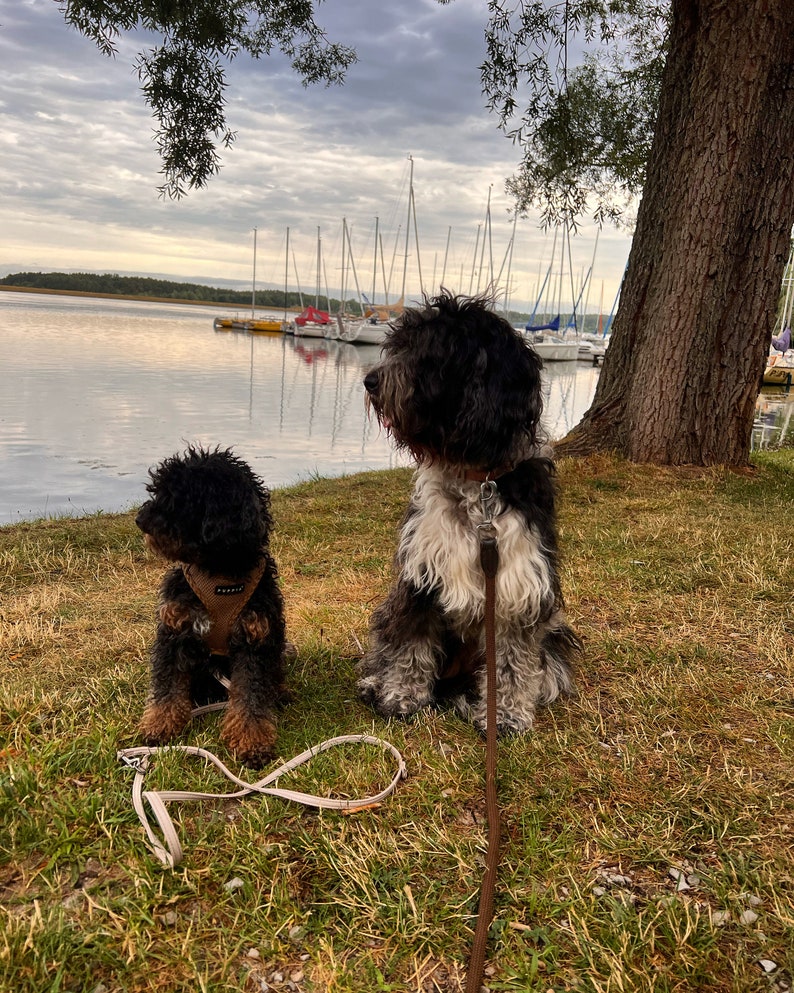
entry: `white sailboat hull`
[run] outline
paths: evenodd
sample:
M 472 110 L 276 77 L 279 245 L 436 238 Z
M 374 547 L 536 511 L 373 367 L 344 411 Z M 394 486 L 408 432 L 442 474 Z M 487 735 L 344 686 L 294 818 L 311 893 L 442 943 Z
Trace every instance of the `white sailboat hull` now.
M 569 342 L 552 340 L 534 341 L 528 339 L 530 345 L 537 354 L 545 361 L 576 361 L 578 357 L 579 343 L 574 340 Z

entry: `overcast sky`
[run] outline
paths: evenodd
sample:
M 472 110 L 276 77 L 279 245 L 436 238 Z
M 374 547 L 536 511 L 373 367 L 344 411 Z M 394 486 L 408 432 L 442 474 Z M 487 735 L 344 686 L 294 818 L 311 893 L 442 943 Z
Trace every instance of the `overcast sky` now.
M 379 217 L 387 268 L 394 266 L 389 299 L 399 296 L 405 246 L 409 154 L 413 159 L 419 255 L 426 288 L 438 286 L 446 262 L 445 283 L 463 293 L 485 281 L 490 269 L 507 273 L 506 256 L 512 228 L 504 182 L 519 166 L 519 150 L 499 131 L 484 105 L 477 68 L 484 56 L 485 0 L 459 0 L 442 7 L 433 0 L 325 0 L 317 15 L 332 39 L 354 46 L 359 57 L 342 87 L 303 87 L 283 60 L 238 58 L 228 72 L 228 124 L 239 136 L 210 185 L 178 202 L 159 199 L 160 165 L 152 138 L 153 123 L 132 67 L 137 46 L 124 42 L 116 59 L 106 59 L 93 44 L 65 25 L 56 0 L 0 0 L 0 274 L 22 269 L 133 272 L 223 284 L 252 278 L 253 228 L 257 228 L 257 284 L 284 284 L 286 228 L 290 228 L 290 286 L 313 296 L 316 282 L 317 226 L 321 229 L 325 273 L 332 292 L 339 286 L 342 218 L 352 229 L 354 256 L 364 292 L 372 285 L 375 216 Z M 553 239 L 531 219 L 519 220 L 510 270 L 513 304 L 533 302 L 548 265 Z M 630 236 L 607 227 L 599 234 L 589 308 L 597 308 L 603 284 L 606 311 L 610 308 L 626 262 Z M 572 245 L 574 280 L 577 284 L 593 260 L 596 228 L 586 223 Z M 481 254 L 489 192 L 491 199 L 491 240 Z M 418 276 L 410 275 L 408 296 L 418 295 Z M 411 232 L 411 272 L 415 272 L 416 248 Z M 475 255 L 479 227 L 481 272 Z

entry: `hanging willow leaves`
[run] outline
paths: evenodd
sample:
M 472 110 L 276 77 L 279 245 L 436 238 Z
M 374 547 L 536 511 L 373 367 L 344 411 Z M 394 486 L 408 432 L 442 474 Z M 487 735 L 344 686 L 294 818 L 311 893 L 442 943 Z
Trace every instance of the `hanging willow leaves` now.
M 507 185 L 521 211 L 536 206 L 547 224 L 572 223 L 590 208 L 597 219 L 619 220 L 628 201 L 641 191 L 657 113 L 661 75 L 665 60 L 669 4 L 622 0 L 570 0 L 558 3 L 490 0 L 486 42 L 487 58 L 480 68 L 483 89 L 489 109 L 496 115 L 500 128 L 523 149 L 522 167 Z
M 144 96 L 156 121 L 155 138 L 162 162 L 164 182 L 159 191 L 165 196 L 179 199 L 191 189 L 204 187 L 220 166 L 219 148 L 230 148 L 236 136 L 226 123 L 226 67 L 243 52 L 256 59 L 280 51 L 304 83 L 340 84 L 356 55 L 350 47 L 331 42 L 316 21 L 313 0 L 228 0 L 219 3 L 202 0 L 65 0 L 61 8 L 68 24 L 93 41 L 104 55 L 115 56 L 119 37 L 138 32 L 155 35 L 158 44 L 139 53 L 136 66 Z

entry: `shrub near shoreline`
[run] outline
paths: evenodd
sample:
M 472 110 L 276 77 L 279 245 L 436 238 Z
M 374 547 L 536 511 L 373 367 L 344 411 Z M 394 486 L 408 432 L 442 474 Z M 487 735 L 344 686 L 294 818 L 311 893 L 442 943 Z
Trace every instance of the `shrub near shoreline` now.
M 482 742 L 472 729 L 444 712 L 386 725 L 355 698 L 353 673 L 371 610 L 387 588 L 397 527 L 407 498 L 410 472 L 397 470 L 308 483 L 273 493 L 274 553 L 280 567 L 291 637 L 300 651 L 288 675 L 295 697 L 281 716 L 279 746 L 284 759 L 331 735 L 365 730 L 390 739 L 407 757 L 409 776 L 380 808 L 353 815 L 311 813 L 269 798 L 172 806 L 187 853 L 178 871 L 164 870 L 149 852 L 130 802 L 130 776 L 115 760 L 116 749 L 136 742 L 161 563 L 147 556 L 131 514 L 22 523 L 0 529 L 0 915 L 0 991 L 325 990 L 459 990 L 471 939 L 484 842 Z M 501 743 L 498 765 L 504 841 L 489 954 L 494 990 L 787 990 L 794 970 L 794 883 L 791 872 L 794 692 L 790 531 L 785 524 L 794 494 L 792 452 L 759 455 L 759 467 L 747 473 L 636 466 L 606 457 L 560 463 L 562 583 L 572 622 L 586 642 L 576 697 L 539 713 L 533 734 Z M 376 791 L 390 775 L 389 763 L 375 751 L 324 755 L 289 784 L 315 792 L 357 795 Z M 172 759 L 158 762 L 151 788 L 227 789 L 210 771 Z M 216 715 L 193 724 L 183 739 L 228 759 L 219 740 Z

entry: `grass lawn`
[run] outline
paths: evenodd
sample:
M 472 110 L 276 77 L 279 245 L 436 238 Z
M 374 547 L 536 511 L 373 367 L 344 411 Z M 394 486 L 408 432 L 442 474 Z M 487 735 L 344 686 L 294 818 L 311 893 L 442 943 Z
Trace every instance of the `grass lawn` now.
M 279 746 L 283 759 L 337 733 L 368 732 L 387 738 L 405 754 L 409 776 L 379 808 L 349 815 L 315 812 L 267 798 L 171 805 L 186 851 L 182 866 L 166 870 L 150 853 L 130 801 L 131 774 L 117 763 L 116 749 L 133 744 L 147 688 L 147 655 L 162 564 L 147 556 L 131 514 L 17 524 L 0 531 L 0 991 L 84 993 L 195 991 L 456 991 L 461 989 L 473 930 L 484 850 L 483 741 L 448 712 L 386 724 L 355 698 L 354 664 L 366 639 L 367 617 L 388 586 L 395 535 L 410 484 L 410 472 L 398 470 L 309 483 L 274 493 L 274 553 L 280 567 L 291 638 L 299 650 L 288 677 L 296 698 L 281 715 Z M 540 712 L 532 734 L 499 743 L 499 781 L 504 837 L 487 979 L 491 990 L 607 993 L 790 990 L 794 968 L 794 696 L 792 581 L 794 452 L 762 454 L 748 473 L 636 466 L 607 456 L 559 464 L 562 577 L 570 618 L 585 642 L 576 697 Z M 283 785 L 353 797 L 377 791 L 391 776 L 390 759 L 366 746 L 324 755 Z M 152 788 L 227 789 L 213 772 L 169 755 L 152 772 Z M 231 761 L 219 739 L 217 714 L 196 721 L 183 738 Z

